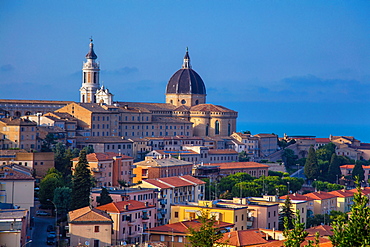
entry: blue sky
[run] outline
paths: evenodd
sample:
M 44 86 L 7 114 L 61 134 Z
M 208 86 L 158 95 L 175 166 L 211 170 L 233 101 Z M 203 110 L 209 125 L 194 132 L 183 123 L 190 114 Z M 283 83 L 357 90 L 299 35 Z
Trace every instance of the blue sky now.
M 355 135 L 364 141 L 370 141 L 370 114 L 366 113 L 370 105 L 370 1 L 202 1 L 128 1 L 121 0 L 99 1 L 23 1 L 1 0 L 0 5 L 0 98 L 17 99 L 79 100 L 79 89 L 81 85 L 81 69 L 91 36 L 94 40 L 96 54 L 101 65 L 101 82 L 113 92 L 115 100 L 128 101 L 163 102 L 166 84 L 172 74 L 180 68 L 186 47 L 188 46 L 193 67 L 201 76 L 206 84 L 208 103 L 220 104 L 240 112 L 238 129 L 249 129 L 253 132 L 267 132 L 314 135 L 326 138 L 329 134 L 342 135 Z M 310 125 L 319 127 L 310 129 Z

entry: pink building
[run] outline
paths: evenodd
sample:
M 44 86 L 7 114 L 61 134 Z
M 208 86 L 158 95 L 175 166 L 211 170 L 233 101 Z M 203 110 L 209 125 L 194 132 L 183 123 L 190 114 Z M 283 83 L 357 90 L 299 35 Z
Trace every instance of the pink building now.
M 132 200 L 148 203 L 151 205 L 157 205 L 158 203 L 158 190 L 154 188 L 153 189 L 149 188 L 129 188 L 121 189 L 111 188 L 107 188 L 110 195 L 114 203 L 115 202 L 116 202 Z M 98 206 L 97 200 L 100 196 L 101 192 L 101 188 L 94 188 L 91 193 L 91 197 L 92 201 L 91 204 L 94 208 Z
M 131 184 L 133 176 L 132 171 L 133 167 L 133 159 L 132 157 L 111 152 L 107 152 L 105 153 L 91 153 L 86 156 L 93 177 L 95 178 L 97 187 L 110 186 L 119 186 L 118 180 L 123 180 Z M 72 170 L 74 170 L 79 158 L 72 159 L 73 165 Z
M 97 207 L 97 209 L 102 210 L 108 213 L 111 217 L 113 221 L 112 243 L 118 245 L 124 242 L 129 243 L 143 242 L 148 240 L 147 235 L 143 234 L 145 230 L 149 228 L 154 227 L 156 219 L 156 206 L 150 204 L 146 202 L 141 202 L 133 200 L 127 200 L 129 201 L 114 202 L 101 206 Z

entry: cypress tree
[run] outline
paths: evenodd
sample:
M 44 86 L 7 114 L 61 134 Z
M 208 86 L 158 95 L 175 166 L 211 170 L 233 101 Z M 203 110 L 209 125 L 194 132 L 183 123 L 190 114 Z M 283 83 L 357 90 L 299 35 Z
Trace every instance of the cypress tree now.
M 90 205 L 90 191 L 93 185 L 92 180 L 91 172 L 90 172 L 88 163 L 86 158 L 86 154 L 85 150 L 81 150 L 79 157 L 79 160 L 75 168 L 75 171 L 72 182 L 72 203 L 71 207 L 73 210 L 84 207 Z
M 285 200 L 284 204 L 281 209 L 279 219 L 279 229 L 282 230 L 288 230 L 293 228 L 294 213 L 292 209 L 292 205 L 291 200 L 289 196 L 287 196 Z M 285 225 L 285 221 L 287 221 L 287 225 Z
M 340 160 L 336 154 L 334 153 L 333 152 L 331 159 L 328 172 L 328 177 L 329 181 L 333 183 L 336 182 L 337 176 L 338 174 L 338 179 L 341 175 L 340 164 Z
M 320 172 L 318 163 L 315 151 L 313 147 L 311 146 L 309 149 L 308 154 L 304 168 L 304 173 L 307 178 L 307 179 L 311 180 L 317 178 Z
M 352 174 L 353 179 L 356 179 L 357 176 L 360 183 L 363 179 L 364 181 L 364 170 L 362 166 L 361 162 L 356 161 L 355 165 L 353 169 Z
M 96 201 L 99 203 L 99 206 L 107 204 L 113 202 L 113 200 L 109 194 L 108 190 L 105 188 L 103 188 L 100 194 L 100 196 L 99 200 Z

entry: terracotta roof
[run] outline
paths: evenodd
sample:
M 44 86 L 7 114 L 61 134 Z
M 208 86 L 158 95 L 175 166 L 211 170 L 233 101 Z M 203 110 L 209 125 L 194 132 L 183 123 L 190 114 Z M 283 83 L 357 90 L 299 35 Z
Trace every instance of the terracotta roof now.
M 107 152 L 105 153 L 91 153 L 86 155 L 86 157 L 88 162 L 95 162 L 102 161 L 113 160 L 113 157 L 120 157 L 123 159 L 133 159 L 132 157 L 125 155 L 120 155 L 117 153 L 111 152 Z M 72 159 L 72 161 L 78 161 L 79 159 L 79 157 L 75 157 L 77 158 Z
M 212 112 L 231 112 L 236 113 L 236 112 L 225 107 L 219 105 L 207 104 L 198 104 L 200 105 L 192 106 L 190 109 L 190 111 L 195 111 Z
M 192 165 L 192 163 L 191 162 L 183 161 L 178 159 L 172 158 L 167 158 L 165 159 L 151 159 L 135 163 L 134 164 L 134 165 L 141 166 L 157 167 L 161 167 L 187 165 Z
M 318 232 L 319 232 L 320 236 L 332 236 L 333 234 L 332 227 L 328 225 L 321 225 L 313 227 L 306 229 L 306 231 L 310 234 L 307 236 L 315 236 L 315 233 Z
M 151 233 L 155 233 L 153 232 L 164 234 L 173 234 L 171 233 L 188 234 L 189 232 L 189 228 L 196 229 L 200 228 L 201 224 L 198 220 L 193 220 L 191 221 L 186 221 L 169 224 L 164 225 L 155 227 L 148 229 Z M 230 228 L 234 226 L 235 225 L 230 223 L 219 221 L 214 225 L 214 227 L 219 228 L 225 228 L 230 227 Z
M 94 113 L 108 113 L 110 114 L 111 112 L 101 106 L 100 104 L 96 103 L 74 103 Z
M 185 176 L 180 176 L 181 179 L 185 179 L 194 183 L 198 184 L 198 185 L 202 184 L 206 184 L 207 183 L 203 181 L 192 176 L 188 175 L 183 175 Z
M 151 184 L 157 187 L 162 189 L 166 189 L 176 187 L 192 186 L 192 185 L 196 184 L 198 185 L 205 184 L 205 182 L 199 179 L 193 177 L 189 175 L 184 175 L 186 176 L 178 176 L 163 178 L 151 179 L 147 179 L 143 181 L 143 182 Z
M 278 198 L 281 199 L 285 199 L 289 196 L 290 199 L 293 200 L 309 201 L 315 200 L 314 199 L 305 195 L 298 194 L 294 193 L 294 194 L 285 195 Z
M 354 169 L 354 166 L 356 165 L 347 165 L 349 164 L 340 166 L 341 169 Z M 365 169 L 370 169 L 370 166 L 368 166 L 362 165 L 362 168 Z
M 224 169 L 233 169 L 250 168 L 267 168 L 270 166 L 263 164 L 262 164 L 255 162 L 229 162 L 225 163 L 216 163 L 208 164 L 214 166 L 219 166 L 221 170 Z M 204 164 L 204 166 L 207 166 L 207 164 Z
M 144 183 L 148 183 L 162 189 L 166 189 L 174 187 L 173 186 L 163 183 L 160 181 L 157 180 L 159 179 L 147 179 L 142 182 Z
M 238 152 L 234 151 L 236 150 L 226 149 L 211 149 L 207 152 L 210 154 L 238 154 Z
M 318 143 L 330 143 L 330 139 L 328 138 L 315 138 L 317 144 Z
M 260 247 L 283 247 L 284 245 L 284 240 L 275 240 L 271 241 L 267 242 L 269 243 L 255 245 L 251 245 L 251 246 Z M 332 247 L 331 241 L 327 238 L 326 237 L 323 237 L 319 238 L 319 246 L 322 247 Z M 308 240 L 314 241 L 315 239 L 316 238 L 309 236 L 311 237 L 306 237 L 306 240 L 299 246 L 307 246 L 308 242 Z
M 72 211 L 71 210 L 68 214 L 69 222 L 72 223 L 81 223 L 94 222 L 107 223 L 111 223 L 113 222 L 111 218 L 106 212 L 99 210 L 95 208 L 91 208 L 88 206 Z
M 370 194 L 370 187 L 363 187 L 362 189 L 361 187 L 361 192 L 362 194 L 366 195 Z M 357 193 L 357 191 L 358 193 L 357 188 L 355 188 L 348 191 L 350 192 Z
M 342 189 L 344 190 L 339 190 L 328 192 L 329 193 L 334 195 L 338 197 L 353 197 L 354 193 L 353 191 L 346 190 Z
M 10 117 L 11 118 L 1 118 L 0 121 L 10 126 L 25 126 L 27 125 L 32 126 L 36 126 L 37 124 L 36 122 L 21 118 L 14 119 Z
M 146 206 L 147 205 L 143 202 L 138 201 L 134 200 L 126 200 L 128 201 L 124 201 L 114 202 L 104 205 L 97 207 L 97 209 L 102 210 L 108 212 L 114 212 L 118 213 L 132 211 L 149 208 L 155 207 L 154 205 L 150 205 Z M 126 207 L 127 205 L 127 209 Z
M 244 230 L 228 232 L 224 233 L 224 237 L 219 241 L 223 243 L 227 241 L 227 245 L 236 246 L 246 246 L 260 244 L 268 243 L 268 242 L 265 238 L 266 234 L 258 230 L 254 229 L 250 229 L 248 230 Z
M 26 217 L 28 213 L 28 210 L 24 209 L 0 209 L 0 220 L 4 220 L 15 219 L 21 219 Z
M 333 198 L 335 198 L 338 196 L 328 193 L 330 192 L 319 191 L 318 192 L 314 192 L 306 194 L 305 195 L 305 196 L 310 197 L 316 200 L 321 200 Z
M 179 112 L 184 111 L 189 111 L 190 108 L 188 106 L 182 105 L 178 107 L 172 110 L 175 111 L 181 111 Z
M 31 174 L 30 171 L 20 170 L 16 170 L 11 168 L 12 165 L 2 165 L 4 166 L 0 166 L 0 181 L 3 180 L 34 180 L 34 179 Z

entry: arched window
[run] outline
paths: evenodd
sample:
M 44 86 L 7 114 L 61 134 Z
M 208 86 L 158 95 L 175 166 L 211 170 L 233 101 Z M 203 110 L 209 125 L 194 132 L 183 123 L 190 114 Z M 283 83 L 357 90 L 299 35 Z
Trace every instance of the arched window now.
M 186 104 L 186 101 L 183 99 L 181 102 L 181 104 Z
M 217 136 L 220 132 L 220 125 L 218 120 L 216 120 L 215 125 L 215 133 Z
M 195 105 L 198 105 L 199 104 L 199 100 L 196 100 L 195 103 Z
M 206 125 L 205 136 L 207 136 L 209 135 L 209 124 Z
M 231 134 L 231 125 L 232 124 L 228 123 L 228 136 L 232 135 Z

